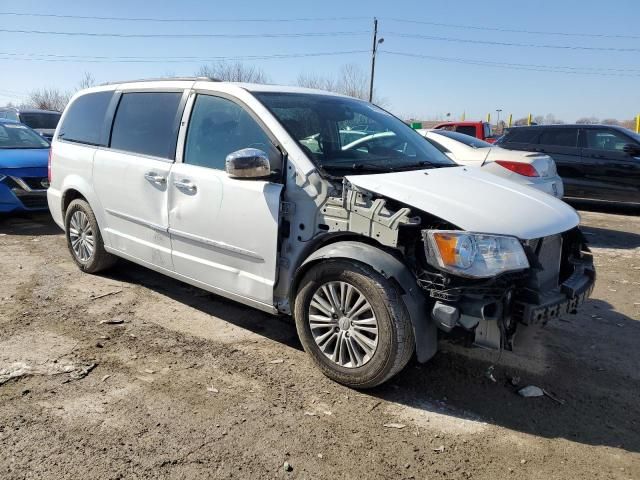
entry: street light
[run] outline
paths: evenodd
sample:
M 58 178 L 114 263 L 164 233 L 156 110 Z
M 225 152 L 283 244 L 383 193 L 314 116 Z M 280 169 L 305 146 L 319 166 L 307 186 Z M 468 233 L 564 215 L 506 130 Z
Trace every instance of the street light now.
M 502 112 L 502 109 L 496 109 L 497 115 L 497 124 L 496 124 L 498 128 L 500 121 L 500 112 Z

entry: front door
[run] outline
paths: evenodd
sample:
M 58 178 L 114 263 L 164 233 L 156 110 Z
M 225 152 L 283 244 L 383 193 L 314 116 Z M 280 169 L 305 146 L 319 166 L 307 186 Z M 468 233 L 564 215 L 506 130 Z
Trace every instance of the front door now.
M 186 135 L 182 161 L 174 165 L 169 176 L 169 230 L 171 239 L 173 263 L 176 272 L 224 296 L 252 302 L 257 306 L 273 307 L 273 289 L 276 279 L 280 196 L 283 185 L 265 180 L 242 180 L 230 178 L 225 171 L 225 160 L 228 154 L 244 148 L 258 148 L 268 153 L 274 170 L 282 169 L 282 157 L 263 128 L 243 106 L 231 99 L 199 93 L 193 103 Z
M 103 231 L 106 245 L 135 260 L 172 271 L 170 238 L 168 232 L 168 178 L 175 154 L 178 127 L 182 110 L 182 92 L 132 92 L 122 94 L 115 116 L 109 149 L 96 149 L 94 158 L 93 181 L 98 198 L 105 212 L 105 227 Z
M 605 128 L 589 128 L 583 130 L 584 139 L 582 153 L 582 160 L 584 164 L 585 174 L 590 183 L 590 198 L 607 201 L 640 203 L 640 160 L 623 151 L 625 144 L 635 143 L 630 138 L 615 129 Z

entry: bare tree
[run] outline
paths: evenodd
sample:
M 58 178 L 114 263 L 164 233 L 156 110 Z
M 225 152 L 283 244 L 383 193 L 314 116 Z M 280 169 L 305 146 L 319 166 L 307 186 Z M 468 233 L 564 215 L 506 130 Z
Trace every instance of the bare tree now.
M 71 96 L 69 92 L 64 92 L 56 88 L 43 88 L 34 90 L 28 95 L 27 103 L 31 106 L 39 109 L 61 111 L 65 108 Z
M 330 91 L 337 91 L 338 87 L 335 80 L 329 77 L 324 77 L 316 73 L 301 73 L 298 77 L 296 82 L 298 86 L 309 88 L 325 90 Z
M 201 66 L 196 73 L 197 76 L 209 77 L 224 81 L 256 83 L 268 83 L 269 81 L 267 74 L 264 71 L 257 67 L 237 62 L 230 63 L 226 62 L 219 62 Z
M 83 76 L 78 84 L 77 90 L 79 90 L 89 88 L 95 86 L 97 82 L 96 81 L 93 75 L 89 72 L 84 72 Z
M 597 124 L 599 123 L 599 119 L 596 117 L 581 117 L 583 118 L 579 118 L 576 122 L 578 124 Z
M 94 86 L 96 83 L 94 76 L 89 72 L 84 72 L 82 77 L 74 89 L 67 91 L 63 91 L 54 87 L 47 87 L 34 90 L 29 94 L 25 103 L 28 106 L 35 108 L 48 110 L 63 111 L 70 99 L 76 91 Z
M 297 79 L 297 85 L 304 87 L 321 89 L 366 100 L 368 100 L 369 94 L 369 77 L 357 64 L 347 64 L 342 66 L 337 77 L 325 76 L 316 73 L 308 74 L 300 74 Z M 385 103 L 378 97 L 374 90 L 374 103 L 379 104 Z
M 609 118 L 607 119 L 603 119 L 601 122 L 602 124 L 607 125 L 618 126 L 622 123 L 615 119 Z

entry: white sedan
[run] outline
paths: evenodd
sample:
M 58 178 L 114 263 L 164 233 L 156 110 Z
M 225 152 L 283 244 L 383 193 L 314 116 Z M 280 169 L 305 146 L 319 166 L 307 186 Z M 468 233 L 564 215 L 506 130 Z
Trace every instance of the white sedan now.
M 557 172 L 554 160 L 546 154 L 531 152 L 507 150 L 467 135 L 456 132 L 444 130 L 430 130 L 422 129 L 416 131 L 422 135 L 433 145 L 459 165 L 481 166 L 484 170 L 521 184 L 533 187 L 559 198 L 563 198 L 564 190 L 563 183 Z

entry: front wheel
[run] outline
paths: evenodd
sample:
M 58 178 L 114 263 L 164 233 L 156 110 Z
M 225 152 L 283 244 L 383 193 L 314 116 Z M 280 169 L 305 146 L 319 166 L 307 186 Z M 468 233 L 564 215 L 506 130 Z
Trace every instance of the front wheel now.
M 384 382 L 404 368 L 414 351 L 414 339 L 412 326 L 398 287 L 392 280 L 387 279 L 366 265 L 351 260 L 332 260 L 316 264 L 302 279 L 295 303 L 294 313 L 298 335 L 304 348 L 324 374 L 338 382 L 354 388 L 371 388 Z

